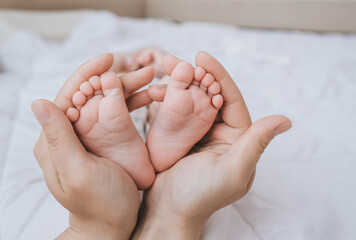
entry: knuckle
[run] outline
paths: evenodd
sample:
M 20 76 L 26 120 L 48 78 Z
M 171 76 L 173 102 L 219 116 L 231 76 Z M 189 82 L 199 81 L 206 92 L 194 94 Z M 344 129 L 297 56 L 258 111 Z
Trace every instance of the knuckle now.
M 47 132 L 46 137 L 50 150 L 55 151 L 59 150 L 59 149 L 61 145 L 61 138 L 59 134 L 57 133 L 48 133 Z
M 259 134 L 254 134 L 249 131 L 246 133 L 250 139 L 253 145 L 253 146 L 257 152 L 261 155 L 263 154 L 269 143 L 269 142 L 263 135 Z
M 258 144 L 256 145 L 258 145 L 257 148 L 259 152 L 262 155 L 263 154 L 265 150 L 268 145 L 268 143 L 263 137 L 259 136 Z
M 82 194 L 80 195 L 86 194 L 90 194 L 90 190 L 93 185 L 93 177 L 95 174 L 95 169 L 90 162 L 80 162 L 76 169 L 74 169 L 66 174 L 66 191 L 70 194 Z
M 66 187 L 69 193 L 77 193 L 85 191 L 88 189 L 89 180 L 90 180 L 88 175 L 84 173 L 81 173 L 74 176 L 70 179 L 69 180 L 66 185 L 67 185 Z

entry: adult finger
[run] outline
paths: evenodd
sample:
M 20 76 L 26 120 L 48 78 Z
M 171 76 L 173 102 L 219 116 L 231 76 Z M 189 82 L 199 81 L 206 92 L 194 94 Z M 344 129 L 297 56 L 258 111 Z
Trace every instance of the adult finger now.
M 113 54 L 103 54 L 88 61 L 79 67 L 69 78 L 63 86 L 57 96 L 54 102 L 63 113 L 70 107 L 73 106 L 72 99 L 73 94 L 78 90 L 82 82 L 88 81 L 90 77 L 96 75 L 100 75 L 105 72 L 109 70 L 113 63 Z M 43 131 L 36 143 L 34 151 L 37 156 L 39 156 L 38 161 L 41 167 L 45 164 L 42 160 L 47 158 L 52 154 L 48 148 L 48 142 Z M 43 104 L 36 104 L 32 107 L 39 107 Z M 46 103 L 49 106 L 53 109 L 50 104 Z M 60 128 L 56 130 L 60 132 Z M 44 103 L 41 101 L 37 103 Z
M 153 67 L 146 67 L 139 70 L 125 74 L 121 76 L 120 77 L 122 84 L 124 92 L 124 95 L 126 99 L 133 93 L 150 83 L 154 78 L 154 71 Z
M 64 192 L 59 177 L 58 172 L 54 163 L 51 158 L 51 154 L 48 150 L 48 145 L 45 137 L 41 136 L 37 142 L 34 148 L 34 154 L 43 172 L 44 177 L 47 185 L 52 194 L 54 195 L 56 199 L 61 200 L 62 200 L 63 192 Z M 44 134 L 42 131 L 41 135 Z
M 129 111 L 130 112 L 131 112 L 140 108 L 148 105 L 153 102 L 148 93 L 148 89 L 132 94 L 126 101 L 127 107 Z
M 233 182 L 238 183 L 245 182 L 247 185 L 254 171 L 255 171 L 256 165 L 262 154 L 270 142 L 275 136 L 284 132 L 292 127 L 291 121 L 287 118 L 283 116 L 271 116 L 262 119 L 251 125 L 248 129 L 233 145 L 224 157 L 225 166 L 232 171 L 233 178 Z
M 62 111 L 54 104 L 46 100 L 37 100 L 32 105 L 32 110 L 36 118 L 42 127 L 43 137 L 45 142 L 40 145 L 36 145 L 35 154 L 41 167 L 46 165 L 46 161 L 53 161 L 57 170 L 62 174 L 68 171 L 75 171 L 82 163 L 80 162 L 82 158 L 86 152 L 75 133 L 71 123 Z M 46 147 L 45 151 L 42 150 Z M 73 161 L 74 158 L 77 161 Z
M 126 102 L 129 112 L 131 112 L 135 110 L 148 105 L 154 101 L 159 102 L 163 102 L 166 91 L 167 85 L 163 84 L 165 85 L 153 85 L 148 88 L 148 89 L 132 94 L 126 101 Z
M 224 103 L 220 111 L 223 121 L 228 125 L 234 128 L 246 128 L 250 126 L 251 122 L 250 115 L 241 93 L 231 77 L 222 65 L 213 57 L 209 54 L 205 52 L 199 52 L 196 57 L 195 61 L 197 66 L 203 67 L 206 71 L 212 74 L 220 85 L 221 89 L 220 93 L 224 99 Z
M 150 97 L 153 101 L 159 102 L 163 102 L 166 92 L 167 88 L 167 84 L 161 84 L 159 85 L 153 85 L 148 88 L 148 93 Z

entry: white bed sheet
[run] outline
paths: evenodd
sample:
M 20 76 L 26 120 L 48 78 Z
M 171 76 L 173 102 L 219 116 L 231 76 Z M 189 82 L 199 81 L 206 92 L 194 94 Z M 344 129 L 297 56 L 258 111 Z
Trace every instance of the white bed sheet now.
M 0 158 L 5 160 L 4 174 L 0 192 L 0 240 L 52 239 L 66 228 L 68 214 L 53 198 L 46 187 L 41 171 L 31 152 L 40 130 L 30 110 L 30 103 L 37 98 L 53 99 L 66 78 L 84 61 L 103 52 L 126 51 L 148 45 L 155 45 L 192 62 L 197 51 L 206 50 L 219 59 L 235 79 L 245 98 L 254 120 L 273 114 L 284 114 L 292 119 L 294 126 L 290 132 L 277 138 L 264 154 L 259 164 L 255 184 L 246 197 L 214 214 L 207 224 L 201 239 L 356 239 L 356 233 L 356 173 L 356 126 L 356 35 L 324 35 L 290 32 L 243 30 L 228 26 L 198 23 L 175 24 L 156 20 L 138 20 L 116 17 L 106 12 L 98 12 L 87 18 L 62 44 L 46 41 L 31 33 L 23 31 L 16 33 L 0 50 L 1 63 L 0 84 L 0 125 Z

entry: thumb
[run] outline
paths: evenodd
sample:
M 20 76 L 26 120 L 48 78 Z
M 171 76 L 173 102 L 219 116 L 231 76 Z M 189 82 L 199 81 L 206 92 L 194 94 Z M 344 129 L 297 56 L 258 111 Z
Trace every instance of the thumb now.
M 61 161 L 64 161 L 69 158 L 75 154 L 82 152 L 85 152 L 85 150 L 74 131 L 74 130 L 70 122 L 63 112 L 54 104 L 52 102 L 45 100 L 36 100 L 31 106 L 33 112 L 37 120 L 42 127 L 43 133 L 47 142 L 47 150 L 42 151 L 49 151 L 54 158 L 54 162 L 57 159 Z
M 233 169 L 235 176 L 239 178 L 234 180 L 239 182 L 244 181 L 249 182 L 252 175 L 255 170 L 256 165 L 262 154 L 268 145 L 275 136 L 279 134 L 283 133 L 288 130 L 292 127 L 291 121 L 287 118 L 283 116 L 276 115 L 267 117 L 260 120 L 251 125 L 247 130 L 233 145 L 227 154 L 227 160 L 229 168 Z

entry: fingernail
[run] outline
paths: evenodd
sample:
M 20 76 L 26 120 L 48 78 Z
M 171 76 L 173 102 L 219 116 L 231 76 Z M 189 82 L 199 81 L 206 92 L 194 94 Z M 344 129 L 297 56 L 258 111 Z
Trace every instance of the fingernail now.
M 37 120 L 41 126 L 46 125 L 44 124 L 48 123 L 51 118 L 51 116 L 50 112 L 47 107 L 46 107 L 38 101 L 32 103 L 31 108 Z
M 276 127 L 274 131 L 274 135 L 276 136 L 285 132 L 291 128 L 292 127 L 292 123 L 290 122 L 286 122 L 288 123 L 283 123 Z

